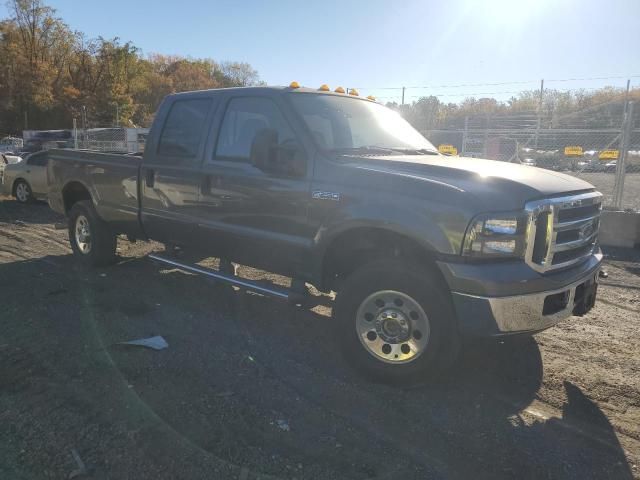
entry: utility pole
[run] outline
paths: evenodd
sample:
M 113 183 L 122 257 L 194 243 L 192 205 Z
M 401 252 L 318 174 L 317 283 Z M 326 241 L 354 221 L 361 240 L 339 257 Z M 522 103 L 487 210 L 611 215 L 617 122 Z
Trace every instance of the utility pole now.
M 24 114 L 24 129 L 27 130 L 28 130 L 28 113 L 25 109 Z
M 115 104 L 116 108 L 116 127 L 119 127 L 119 104 L 117 103 Z
M 405 88 L 403 85 L 402 90 L 402 100 L 401 105 L 404 105 L 405 103 Z

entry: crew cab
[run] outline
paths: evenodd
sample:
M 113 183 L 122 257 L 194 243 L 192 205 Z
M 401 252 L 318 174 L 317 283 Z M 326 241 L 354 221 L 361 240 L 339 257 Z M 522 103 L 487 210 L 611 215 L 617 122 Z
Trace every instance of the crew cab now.
M 158 261 L 304 305 L 306 283 L 326 292 L 337 292 L 333 312 L 337 333 L 349 361 L 378 378 L 422 378 L 442 371 L 457 357 L 462 338 L 493 337 L 539 332 L 574 314 L 583 315 L 594 305 L 602 256 L 597 240 L 602 196 L 590 184 L 567 175 L 522 165 L 478 159 L 444 156 L 394 111 L 370 99 L 323 88 L 317 90 L 292 86 L 237 88 L 181 93 L 167 96 L 157 112 L 143 156 L 60 150 L 48 152 L 49 206 L 68 217 L 70 243 L 78 259 L 86 265 L 104 265 L 116 262 L 116 236 L 123 233 L 130 240 L 154 239 L 169 246 L 167 255 L 152 256 Z M 234 262 L 292 277 L 290 290 L 269 286 L 235 276 Z M 169 254 L 176 248 L 222 259 L 220 270 L 207 269 Z

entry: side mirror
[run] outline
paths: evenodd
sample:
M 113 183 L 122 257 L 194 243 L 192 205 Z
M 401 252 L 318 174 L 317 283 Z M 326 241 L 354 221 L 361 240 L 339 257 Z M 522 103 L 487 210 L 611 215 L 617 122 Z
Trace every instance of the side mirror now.
M 295 140 L 288 140 L 281 144 L 278 143 L 278 133 L 275 129 L 265 128 L 257 132 L 251 145 L 250 156 L 251 163 L 256 167 L 265 172 L 294 177 L 299 177 L 304 175 L 306 171 L 306 162 L 303 149 Z
M 250 151 L 250 160 L 253 165 L 264 171 L 271 171 L 276 163 L 275 159 L 278 142 L 278 134 L 275 129 L 267 128 L 263 128 L 257 132 L 253 140 Z

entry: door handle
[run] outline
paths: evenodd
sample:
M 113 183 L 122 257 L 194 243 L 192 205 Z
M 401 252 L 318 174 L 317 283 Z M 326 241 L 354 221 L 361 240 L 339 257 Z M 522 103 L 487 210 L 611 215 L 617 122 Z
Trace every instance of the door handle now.
M 147 169 L 146 171 L 145 180 L 146 186 L 150 188 L 153 188 L 155 183 L 155 171 L 152 169 Z
M 201 184 L 201 193 L 205 195 L 210 194 L 212 187 L 219 187 L 222 178 L 218 175 L 212 174 L 204 174 Z

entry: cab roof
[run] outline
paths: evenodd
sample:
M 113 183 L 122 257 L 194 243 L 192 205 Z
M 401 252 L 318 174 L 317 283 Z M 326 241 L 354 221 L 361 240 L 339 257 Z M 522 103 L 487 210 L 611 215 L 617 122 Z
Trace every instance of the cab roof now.
M 184 97 L 191 97 L 206 96 L 213 93 L 224 92 L 241 92 L 271 95 L 278 93 L 288 92 L 295 93 L 310 93 L 322 95 L 330 95 L 371 101 L 369 98 L 331 91 L 323 91 L 316 88 L 303 87 L 293 88 L 289 86 L 252 86 L 250 87 L 228 87 L 212 89 L 182 92 L 170 94 L 169 97 L 177 96 Z

